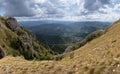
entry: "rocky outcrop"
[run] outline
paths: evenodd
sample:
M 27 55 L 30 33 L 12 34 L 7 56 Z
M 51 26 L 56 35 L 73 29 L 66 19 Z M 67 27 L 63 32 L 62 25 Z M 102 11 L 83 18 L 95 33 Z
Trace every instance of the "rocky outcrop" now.
M 34 36 L 32 36 L 32 33 L 30 34 L 27 33 L 26 31 L 24 31 L 24 29 L 18 25 L 17 21 L 16 20 L 15 18 L 11 18 L 11 17 L 6 20 L 6 25 L 11 30 L 16 33 L 17 35 L 20 36 L 21 39 L 18 39 L 17 42 L 21 42 L 19 44 L 20 47 L 22 47 L 19 49 L 20 53 L 22 53 L 23 55 L 26 55 L 25 51 L 28 51 L 27 54 L 33 56 L 35 54 L 34 49 L 32 44 L 33 43 L 32 39 L 33 39 L 32 37 Z M 27 56 L 24 57 L 27 59 L 31 58 L 32 59 L 32 57 L 27 57 Z M 23 39 L 21 40 L 21 39 Z M 14 47 L 14 46 L 13 47 Z
M 0 59 L 4 57 L 5 55 L 5 54 L 2 48 L 0 46 Z
M 68 46 L 65 50 L 64 54 L 65 53 L 67 53 L 73 51 L 73 47 L 72 46 Z
M 20 29 L 16 20 L 16 19 L 10 17 L 10 19 L 9 17 L 6 21 L 6 26 L 13 31 L 17 33 L 18 31 L 19 33 Z

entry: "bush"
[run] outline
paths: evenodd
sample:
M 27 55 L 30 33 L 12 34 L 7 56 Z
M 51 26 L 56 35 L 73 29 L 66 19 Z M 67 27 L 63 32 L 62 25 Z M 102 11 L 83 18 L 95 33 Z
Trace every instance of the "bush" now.
M 10 40 L 10 46 L 15 49 L 19 50 L 23 47 L 21 46 L 22 44 L 21 40 L 17 37 L 13 38 Z
M 11 55 L 15 56 L 13 57 L 20 56 L 20 52 L 15 50 L 12 51 L 13 54 Z
M 30 60 L 34 59 L 34 57 L 31 51 L 27 49 L 25 49 L 25 51 L 23 53 L 25 59 Z

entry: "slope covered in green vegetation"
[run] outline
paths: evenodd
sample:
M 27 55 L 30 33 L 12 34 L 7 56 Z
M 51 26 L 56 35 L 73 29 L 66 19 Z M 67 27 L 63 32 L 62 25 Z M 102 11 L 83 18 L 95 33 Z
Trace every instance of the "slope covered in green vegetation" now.
M 15 18 L 7 18 L 0 16 L 0 53 L 3 53 L 1 54 L 3 55 L 0 54 L 0 57 L 3 57 L 7 55 L 18 56 L 24 56 L 25 59 L 52 59 L 52 51 L 46 48 L 36 40 L 32 32 L 25 28 L 21 26 L 20 27 Z

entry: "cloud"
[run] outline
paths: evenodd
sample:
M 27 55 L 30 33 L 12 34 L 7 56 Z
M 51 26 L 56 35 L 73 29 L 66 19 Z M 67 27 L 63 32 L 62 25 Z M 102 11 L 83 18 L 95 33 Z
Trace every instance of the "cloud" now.
M 93 20 L 103 20 L 103 19 L 108 17 L 109 18 L 105 20 L 108 20 L 112 18 L 116 18 L 115 19 L 119 18 L 118 14 L 120 14 L 120 10 L 119 12 L 120 6 L 120 2 L 116 0 L 0 0 L 0 8 L 1 6 L 4 10 L 4 15 L 6 16 L 10 16 L 17 17 L 20 21 L 20 19 L 22 20 L 27 19 L 25 20 L 34 19 L 41 19 L 39 20 L 44 19 L 42 20 L 47 19 L 51 19 L 56 20 L 54 19 L 69 20 L 90 20 L 88 19 Z M 112 17 L 109 16 L 112 15 Z M 100 16 L 105 16 L 103 17 Z M 115 14 L 115 17 L 114 16 Z
M 19 17 L 26 16 L 34 16 L 35 14 L 35 13 L 33 9 L 32 2 L 34 1 L 30 0 L 2 0 L 2 4 L 3 2 L 2 7 L 4 7 L 5 10 L 5 14 L 3 15 L 8 16 L 15 16 Z
M 57 1 L 49 0 L 51 1 L 46 1 L 42 3 L 36 3 L 36 7 L 37 5 L 38 9 L 41 9 L 45 14 L 50 15 L 62 14 L 62 13 L 58 7 L 57 8 L 58 4 L 57 6 Z
M 84 5 L 85 11 L 83 12 L 87 14 L 88 13 L 92 13 L 99 10 L 100 8 L 104 8 L 105 5 L 110 4 L 110 0 L 85 0 Z

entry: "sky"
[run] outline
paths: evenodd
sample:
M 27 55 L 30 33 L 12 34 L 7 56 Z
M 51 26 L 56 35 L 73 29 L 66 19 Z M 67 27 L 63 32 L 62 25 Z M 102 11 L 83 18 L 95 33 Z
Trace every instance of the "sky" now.
M 18 20 L 20 21 L 41 20 L 55 20 L 72 21 L 115 21 L 119 19 L 120 17 L 120 0 L 0 0 L 0 15 L 2 15 L 8 17 L 14 17 Z

